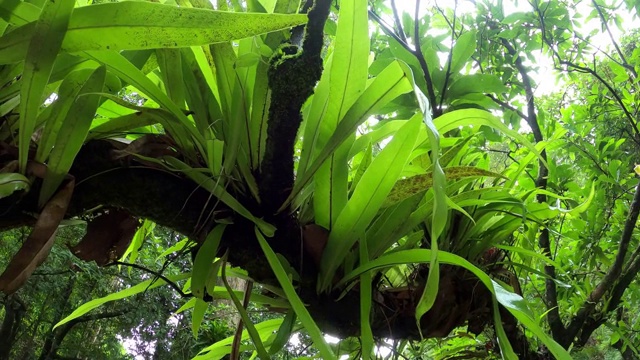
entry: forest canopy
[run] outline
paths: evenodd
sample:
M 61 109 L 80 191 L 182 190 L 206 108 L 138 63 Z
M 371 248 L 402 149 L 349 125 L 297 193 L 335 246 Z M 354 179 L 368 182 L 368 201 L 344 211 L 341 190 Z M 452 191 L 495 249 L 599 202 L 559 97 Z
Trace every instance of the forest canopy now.
M 7 0 L 0 2 L 0 280 L 3 322 L 0 326 L 0 358 L 49 359 L 85 358 L 128 359 L 134 342 L 138 356 L 157 359 L 286 358 L 437 358 L 572 359 L 608 353 L 627 359 L 640 358 L 638 273 L 640 269 L 640 194 L 639 3 L 633 0 L 543 1 L 458 0 L 454 1 L 217 0 L 133 1 Z

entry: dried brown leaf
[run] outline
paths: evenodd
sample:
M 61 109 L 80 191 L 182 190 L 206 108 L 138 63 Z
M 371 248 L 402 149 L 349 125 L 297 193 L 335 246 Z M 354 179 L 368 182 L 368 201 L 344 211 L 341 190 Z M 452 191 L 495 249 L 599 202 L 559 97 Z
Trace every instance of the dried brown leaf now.
M 68 178 L 63 184 L 56 194 L 44 206 L 37 220 L 31 233 L 21 248 L 11 261 L 0 277 L 0 290 L 6 294 L 12 294 L 24 284 L 33 272 L 47 257 L 53 244 L 55 237 L 55 233 L 67 210 L 73 191 L 75 182 L 73 178 Z M 30 162 L 30 167 L 33 172 L 37 173 L 42 169 Z
M 109 209 L 107 212 L 99 216 L 90 222 L 87 227 L 87 232 L 81 241 L 75 246 L 71 248 L 72 252 L 79 258 L 85 261 L 95 261 L 98 265 L 103 266 L 112 262 L 120 258 L 127 249 L 140 224 L 138 220 L 125 211 L 116 209 Z

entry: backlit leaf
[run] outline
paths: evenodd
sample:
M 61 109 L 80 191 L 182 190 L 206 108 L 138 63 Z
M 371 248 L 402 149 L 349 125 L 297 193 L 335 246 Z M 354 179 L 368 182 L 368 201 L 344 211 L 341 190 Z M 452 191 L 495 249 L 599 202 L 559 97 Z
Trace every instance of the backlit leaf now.
M 399 180 L 393 188 L 386 200 L 384 206 L 389 206 L 398 202 L 412 195 L 428 190 L 433 184 L 433 176 L 432 171 L 426 174 L 414 176 L 409 178 Z M 445 175 L 447 179 L 454 180 L 470 177 L 487 177 L 506 178 L 500 174 L 474 167 L 468 166 L 461 166 L 457 167 L 451 167 L 443 169 Z
M 24 59 L 25 64 L 22 76 L 19 129 L 19 167 L 21 173 L 25 173 L 28 156 L 28 151 L 39 109 L 43 100 L 44 89 L 49 80 L 55 59 L 60 49 L 75 2 L 71 0 L 61 0 L 59 1 L 46 1 L 39 19 L 31 26 L 32 30 L 29 37 L 22 42 L 22 51 L 18 54 L 17 61 Z M 12 45 L 3 41 L 4 35 L 0 40 L 0 55 L 2 52 L 3 44 Z M 16 30 L 8 33 L 8 35 L 14 34 Z
M 80 306 L 69 315 L 56 324 L 55 324 L 54 328 L 62 325 L 85 314 L 94 309 L 101 306 L 106 303 L 117 300 L 123 299 L 166 284 L 164 280 L 157 278 L 152 278 L 154 279 L 147 280 L 129 288 L 108 295 L 102 298 L 94 299 Z M 175 282 L 189 278 L 191 275 L 189 272 L 176 275 L 166 275 L 167 279 Z
M 58 37 L 58 47 L 63 37 L 62 51 L 72 52 L 105 50 L 123 50 L 188 47 L 230 41 L 268 32 L 275 31 L 306 23 L 307 17 L 303 14 L 267 14 L 219 11 L 174 6 L 151 2 L 124 1 L 103 3 L 78 8 L 68 22 L 69 26 L 66 32 L 66 26 L 50 32 L 48 36 Z M 0 63 L 10 63 L 19 61 L 26 53 L 29 40 L 37 31 L 33 23 L 28 23 L 0 38 Z M 76 1 L 56 1 L 51 4 L 65 4 L 72 9 Z M 56 54 L 59 49 L 54 46 Z
M 382 205 L 398 178 L 407 162 L 415 144 L 418 131 L 421 123 L 419 117 L 405 124 L 372 162 L 365 172 L 344 209 L 337 218 L 335 225 L 331 230 L 328 242 L 324 251 L 321 263 L 321 275 L 319 285 L 321 291 L 328 289 L 335 272 L 359 237 L 367 228 Z

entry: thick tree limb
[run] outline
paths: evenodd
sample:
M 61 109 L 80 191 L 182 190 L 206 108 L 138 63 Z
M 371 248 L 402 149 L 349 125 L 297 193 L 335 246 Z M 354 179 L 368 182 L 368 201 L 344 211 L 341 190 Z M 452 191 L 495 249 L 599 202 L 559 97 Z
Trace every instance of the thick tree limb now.
M 121 208 L 138 217 L 151 219 L 161 225 L 171 227 L 196 240 L 201 239 L 207 228 L 211 228 L 218 216 L 231 221 L 220 244 L 220 252 L 228 251 L 229 260 L 234 264 L 246 269 L 251 277 L 258 282 L 276 284 L 275 279 L 255 240 L 252 223 L 242 217 L 235 214 L 218 201 L 211 201 L 209 193 L 179 173 L 172 173 L 144 167 L 136 163 L 122 164 L 109 155 L 116 146 L 110 141 L 91 141 L 82 148 L 71 171 L 78 181 L 66 217 L 82 215 L 94 208 L 104 206 Z M 438 299 L 431 310 L 421 320 L 422 333 L 427 337 L 444 337 L 454 328 L 468 323 L 476 331 L 481 331 L 491 320 L 491 294 L 479 284 L 477 279 L 459 268 L 447 268 L 442 274 Z M 360 330 L 359 312 L 360 296 L 357 285 L 349 291 L 339 301 L 340 293 L 317 295 L 315 283 L 318 273 L 305 264 L 305 271 L 300 273 L 302 279 L 298 284 L 299 294 L 322 330 L 343 337 L 357 335 Z M 374 284 L 372 315 L 372 332 L 377 337 L 408 339 L 419 339 L 420 335 L 415 320 L 415 307 L 422 292 L 420 287 L 393 290 L 376 288 L 378 284 Z M 301 228 L 292 227 L 290 231 L 277 231 L 270 243 L 296 270 L 300 264 L 300 249 L 294 236 L 300 236 Z M 11 209 L 11 213 L 26 216 L 37 213 L 37 190 L 33 190 Z M 203 212 L 216 214 L 203 224 L 198 220 Z M 249 201 L 240 194 L 234 194 L 242 202 Z M 313 263 L 309 257 L 306 262 Z
M 532 83 L 522 59 L 517 50 L 506 39 L 502 38 L 501 43 L 510 55 L 514 57 L 515 61 L 515 65 L 521 78 L 527 102 L 527 109 L 526 116 L 522 117 L 527 123 L 532 130 L 536 144 L 544 140 L 544 138 L 538 122 Z M 556 275 L 555 268 L 549 265 L 545 265 L 544 269 L 545 273 L 548 277 L 545 281 L 545 298 L 548 311 L 547 316 L 551 331 L 555 339 L 559 339 L 564 336 L 565 328 L 559 313 L 559 305 L 557 299 Z M 542 150 L 540 159 L 538 165 L 538 174 L 535 181 L 536 188 L 547 189 L 548 176 L 549 172 L 546 163 L 548 160 L 546 150 Z M 550 235 L 548 227 L 544 226 L 539 232 L 538 240 L 538 244 L 542 251 L 547 257 L 551 258 Z M 541 192 L 536 196 L 536 200 L 540 203 L 547 203 L 547 196 Z
M 331 0 L 318 0 L 308 14 L 309 19 L 301 51 L 294 46 L 281 49 L 283 53 L 276 55 L 272 58 L 268 76 L 269 86 L 272 92 L 267 125 L 267 135 L 264 158 L 262 158 L 259 186 L 259 191 L 263 209 L 268 219 L 275 214 L 293 188 L 294 176 L 294 147 L 299 127 L 302 121 L 301 109 L 305 101 L 312 95 L 314 88 L 322 73 L 323 61 L 321 54 L 323 43 L 324 24 L 330 11 Z
M 567 329 L 567 341 L 573 340 L 581 331 L 583 338 L 585 334 L 590 335 L 597 327 L 588 327 L 590 317 L 598 304 L 608 291 L 612 291 L 608 306 L 602 310 L 606 313 L 615 310 L 620 303 L 623 294 L 630 284 L 635 278 L 640 270 L 640 258 L 636 258 L 629 266 L 626 272 L 622 275 L 622 270 L 636 223 L 640 214 L 640 185 L 638 185 L 627 216 L 614 262 L 604 277 L 596 287 L 589 295 L 587 299 L 572 319 Z

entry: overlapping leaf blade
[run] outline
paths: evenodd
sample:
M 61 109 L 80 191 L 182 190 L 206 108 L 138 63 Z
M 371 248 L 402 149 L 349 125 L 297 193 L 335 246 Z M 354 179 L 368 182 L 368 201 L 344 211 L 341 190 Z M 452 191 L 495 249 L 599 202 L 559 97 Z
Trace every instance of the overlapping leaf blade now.
M 21 172 L 25 173 L 31 137 L 35 128 L 39 109 L 43 100 L 42 98 L 57 55 L 60 49 L 74 5 L 74 1 L 47 1 L 39 18 L 32 27 L 32 35 L 23 44 L 23 51 L 19 54 L 18 61 L 24 58 L 25 62 L 20 93 L 19 148 L 19 167 Z M 0 44 L 4 44 L 3 37 L 0 37 Z
M 343 210 L 339 215 L 334 226 L 331 230 L 321 263 L 321 274 L 318 287 L 321 291 L 327 290 L 330 286 L 335 272 L 347 255 L 349 251 L 358 239 L 360 235 L 364 233 L 385 200 L 404 168 L 414 147 L 421 121 L 417 118 L 407 122 L 395 135 L 391 141 L 372 162 L 363 175 L 354 192 Z
M 308 19 L 302 14 L 270 14 L 231 12 L 179 7 L 151 2 L 141 2 L 125 1 L 123 2 L 112 2 L 80 7 L 69 21 L 69 29 L 63 28 L 51 32 L 50 36 L 58 37 L 56 53 L 63 38 L 62 49 L 68 52 L 74 52 L 104 50 L 123 50 L 188 47 L 224 42 L 304 24 Z M 39 32 L 32 23 L 28 23 L 0 38 L 0 63 L 11 63 L 20 61 L 26 53 L 31 37 Z M 71 2 L 63 1 L 59 3 L 69 4 Z
M 355 133 L 357 127 L 365 121 L 368 116 L 376 111 L 398 96 L 411 91 L 411 85 L 402 66 L 397 62 L 392 62 L 372 82 L 354 104 L 347 112 L 326 144 L 319 152 L 315 159 L 309 165 L 304 173 L 297 177 L 293 190 L 281 208 L 285 208 L 311 179 L 324 162 L 351 134 Z
M 341 4 L 337 31 L 335 39 L 335 47 L 327 76 L 323 79 L 329 82 L 329 89 L 327 102 L 318 128 L 319 132 L 316 145 L 321 148 L 328 142 L 349 109 L 364 91 L 368 75 L 368 55 L 369 51 L 367 5 L 367 0 L 354 0 Z M 351 132 L 345 139 L 322 165 L 315 175 L 314 210 L 316 223 L 330 230 L 347 202 L 348 192 L 348 169 L 347 156 L 355 134 Z M 324 100 L 321 96 L 318 101 Z

